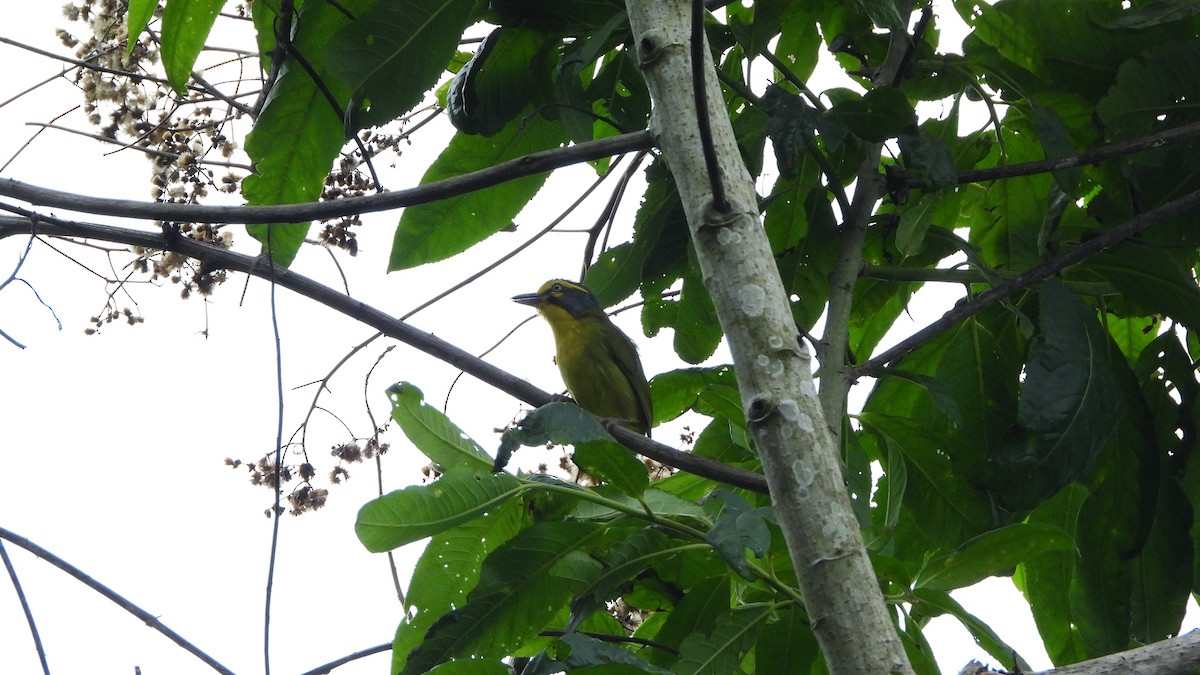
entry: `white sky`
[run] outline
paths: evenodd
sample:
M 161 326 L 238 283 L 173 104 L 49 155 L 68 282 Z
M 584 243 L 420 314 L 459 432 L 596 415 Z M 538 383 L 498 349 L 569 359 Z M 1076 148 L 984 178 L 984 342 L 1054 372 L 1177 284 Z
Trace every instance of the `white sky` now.
M 37 243 L 21 273 L 57 313 L 64 328 L 17 283 L 0 292 L 0 328 L 29 347 L 22 351 L 0 341 L 0 476 L 0 525 L 28 537 L 139 605 L 237 673 L 262 672 L 262 616 L 271 522 L 262 515 L 272 496 L 223 464 L 225 456 L 253 460 L 274 448 L 276 422 L 274 355 L 266 282 L 235 277 L 210 299 L 179 300 L 177 286 L 130 288 L 146 323 L 134 327 L 113 324 L 90 338 L 82 332 L 104 305 L 107 290 L 93 275 Z M 389 641 L 400 615 L 384 557 L 366 553 L 351 529 L 358 506 L 375 495 L 374 467 L 356 464 L 351 482 L 332 488 L 328 507 L 300 518 L 283 517 L 273 610 L 272 667 L 275 673 L 301 672 L 351 652 Z M 210 669 L 128 614 L 35 557 L 8 545 L 55 673 L 207 673 Z M 450 262 L 384 276 L 395 213 L 368 216 L 360 234 L 361 256 L 343 263 L 356 298 L 400 315 L 515 246 L 558 214 L 588 183 L 583 170 L 557 176 L 513 234 L 503 234 Z M 508 265 L 412 321 L 469 351 L 482 352 L 530 313 L 507 299 L 554 276 L 577 277 L 582 235 L 551 235 Z M 110 148 L 49 130 L 0 176 L 91 195 L 148 200 L 148 163 L 132 151 L 104 157 Z M 285 438 L 297 427 L 312 397 L 311 388 L 291 389 L 320 378 L 352 347 L 373 331 L 281 290 L 278 301 L 286 398 Z M 1005 578 L 954 594 L 1037 667 L 1048 667 L 1027 610 Z M 496 434 L 523 406 L 466 376 L 455 387 L 448 414 L 487 449 L 496 447 Z M 376 368 L 370 394 L 377 420 L 388 414 L 383 391 L 391 381 L 412 380 L 439 408 L 455 372 L 442 364 L 401 345 Z M 60 80 L 0 109 L 0 164 L 35 131 L 25 123 L 45 121 L 80 102 L 72 85 Z M 534 322 L 487 358 L 550 391 L 562 387 L 552 362 L 549 330 Z M 40 673 L 23 615 L 7 579 L 0 576 L 0 672 Z M 65 25 L 56 3 L 23 3 L 8 12 L 0 34 L 62 54 L 53 29 Z M 358 356 L 332 383 L 333 395 L 323 401 L 363 436 L 370 428 L 361 407 L 364 374 L 387 343 L 379 343 Z M 6 68 L 0 102 L 58 71 L 59 65 L 0 44 Z M 414 185 L 448 134 L 444 129 L 421 134 L 383 181 L 391 189 Z M 945 672 L 955 672 L 970 658 L 988 659 L 953 621 L 936 620 L 929 635 Z M 384 464 L 384 484 L 389 491 L 417 481 L 422 460 L 395 430 Z M 635 311 L 617 319 L 639 342 L 650 374 L 682 366 L 672 352 L 670 330 L 653 339 L 640 338 Z M 309 435 L 310 455 L 323 474 L 333 467 L 326 448 L 346 440 L 339 423 L 319 413 Z M 338 278 L 326 255 L 310 247 L 300 253 L 296 268 L 333 284 Z M 26 241 L 15 237 L 0 241 L 0 276 L 7 277 Z M 386 672 L 389 656 L 380 654 L 334 672 L 342 674 Z M 565 227 L 589 227 L 604 197 L 601 193 Z M 554 464 L 558 455 L 526 448 L 517 462 Z M 403 579 L 420 550 L 415 545 L 398 553 Z M 59 246 L 95 266 L 105 261 L 92 250 Z M 618 221 L 627 236 L 637 199 L 628 199 Z M 914 302 L 916 326 L 939 314 Z M 237 249 L 254 253 L 255 245 L 236 227 Z M 91 131 L 76 113 L 59 123 Z

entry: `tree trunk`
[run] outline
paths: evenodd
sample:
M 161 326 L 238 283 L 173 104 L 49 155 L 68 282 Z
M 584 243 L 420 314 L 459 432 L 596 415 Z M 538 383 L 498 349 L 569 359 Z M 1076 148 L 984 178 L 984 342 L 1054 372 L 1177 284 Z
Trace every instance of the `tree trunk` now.
M 710 120 L 721 182 L 730 208 L 723 211 L 715 200 L 704 159 L 691 76 L 689 2 L 685 0 L 627 0 L 639 60 L 653 100 L 652 130 L 671 168 L 685 211 L 705 284 L 713 300 L 732 353 L 745 412 L 767 476 L 775 512 L 784 533 L 814 631 L 823 650 L 831 673 L 903 673 L 912 672 L 864 548 L 842 477 L 838 448 L 816 397 L 809 351 L 799 337 L 759 214 L 753 182 L 741 159 L 706 45 L 702 53 Z

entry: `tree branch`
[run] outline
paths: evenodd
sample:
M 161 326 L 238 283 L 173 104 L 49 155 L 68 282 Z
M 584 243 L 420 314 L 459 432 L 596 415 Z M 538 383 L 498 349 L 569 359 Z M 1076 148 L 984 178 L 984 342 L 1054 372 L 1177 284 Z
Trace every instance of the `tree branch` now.
M 1200 122 L 1195 122 L 1156 133 L 1100 147 L 1072 155 L 1049 159 L 962 172 L 956 178 L 956 184 L 966 184 L 1052 172 L 1058 170 L 1094 164 L 1106 160 L 1130 155 L 1161 147 L 1200 134 Z M 905 179 L 905 186 L 919 189 L 928 187 L 924 181 L 917 179 Z
M 850 210 L 844 214 L 838 257 L 831 277 L 825 334 L 817 349 L 822 369 L 820 400 L 825 419 L 836 440 L 840 439 L 851 380 L 845 366 L 849 340 L 849 325 L 854 299 L 854 287 L 863 263 L 862 253 L 870 220 L 885 187 L 878 173 L 883 144 L 879 143 L 869 147 L 859 168 Z M 905 30 L 893 30 L 885 62 L 873 78 L 876 86 L 894 85 L 900 67 L 911 47 L 910 37 Z M 896 10 L 907 19 L 912 9 L 912 0 L 906 0 L 897 4 Z
M 1038 672 L 1030 675 L 1127 675 L 1131 673 L 1189 673 L 1200 663 L 1200 631 L 1193 630 L 1188 633 L 1140 647 L 1073 664 Z M 976 661 L 972 661 L 959 671 L 959 675 L 1007 675 L 1007 671 L 997 671 L 986 667 Z
M 970 302 L 959 304 L 940 318 L 898 344 L 850 370 L 852 377 L 869 375 L 884 366 L 903 357 L 940 333 L 1000 301 L 1045 279 L 1067 267 L 1078 263 L 1166 219 L 1183 213 L 1200 205 L 1200 191 L 1196 191 L 1141 214 L 1115 228 L 1108 230 L 1070 250 L 1035 267 L 1002 284 L 982 293 Z
M 0 195 L 41 206 L 65 209 L 88 214 L 154 220 L 201 223 L 265 223 L 322 220 L 394 209 L 426 203 L 464 194 L 519 178 L 575 164 L 652 147 L 653 139 L 649 131 L 640 131 L 532 154 L 460 176 L 404 190 L 316 203 L 267 206 L 210 206 L 148 202 L 91 197 L 36 186 L 10 179 L 0 180 Z
M 47 550 L 20 536 L 4 528 L 0 528 L 0 538 L 28 551 L 52 564 L 119 606 L 168 638 L 182 648 L 198 658 L 218 672 L 227 675 L 234 675 L 233 672 L 162 623 L 153 615 L 129 601 L 106 586 L 96 581 L 82 571 Z
M 35 222 L 25 217 L 0 217 L 0 239 L 17 234 L 33 234 L 63 237 L 77 237 L 114 242 L 159 250 L 170 250 L 198 260 L 209 268 L 242 272 L 268 280 L 341 313 L 447 363 L 537 408 L 552 401 L 551 394 L 451 344 L 401 321 L 382 311 L 290 270 L 272 267 L 262 257 L 252 257 L 188 238 L 98 224 L 69 221 L 38 215 Z M 613 436 L 629 449 L 656 461 L 712 480 L 760 492 L 767 492 L 764 476 L 678 450 L 622 428 L 615 428 Z

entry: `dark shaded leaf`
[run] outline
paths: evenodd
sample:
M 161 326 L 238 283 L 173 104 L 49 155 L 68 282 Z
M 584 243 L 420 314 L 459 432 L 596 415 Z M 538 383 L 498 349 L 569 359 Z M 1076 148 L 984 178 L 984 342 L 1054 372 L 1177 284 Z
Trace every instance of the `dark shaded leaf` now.
M 384 124 L 412 109 L 434 85 L 455 52 L 474 4 L 452 0 L 397 0 L 371 3 L 366 11 L 354 14 L 356 18 L 337 33 L 330 45 L 329 70 L 351 89 L 354 105 L 348 112 L 347 130 L 352 132 L 362 128 Z

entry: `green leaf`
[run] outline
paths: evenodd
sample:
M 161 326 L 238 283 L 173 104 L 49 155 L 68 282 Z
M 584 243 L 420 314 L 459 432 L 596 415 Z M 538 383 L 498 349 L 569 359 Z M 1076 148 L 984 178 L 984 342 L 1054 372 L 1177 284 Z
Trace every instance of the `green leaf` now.
M 1087 653 L 1080 638 L 1069 593 L 1074 575 L 1074 562 L 1077 556 L 1075 551 L 1053 551 L 1021 563 L 1015 578 L 1030 606 L 1037 628 L 1052 662 L 1059 666 L 1077 662 L 1086 658 Z M 1031 512 L 1027 520 L 1028 524 L 1053 526 L 1072 536 L 1076 531 L 1081 505 L 1087 497 L 1087 490 L 1078 484 L 1071 484 Z
M 722 557 L 732 568 L 744 577 L 751 580 L 755 578 L 746 557 L 746 549 L 750 549 L 759 558 L 766 554 L 770 546 L 771 536 L 767 520 L 774 517 L 769 507 L 753 508 L 735 494 L 725 489 L 719 489 L 713 493 L 713 497 L 721 501 L 724 506 L 714 525 L 705 535 L 705 539 Z
M 919 574 L 914 587 L 942 591 L 970 586 L 989 577 L 1007 574 L 1019 564 L 1048 552 L 1074 549 L 1074 542 L 1066 532 L 1052 525 L 1017 523 L 979 535 L 964 544 L 957 551 L 930 561 Z
M 1121 247 L 1117 252 L 1096 255 L 1085 266 L 1098 272 L 1124 295 L 1145 307 L 1153 313 L 1165 315 L 1179 321 L 1193 331 L 1200 331 L 1200 290 L 1190 272 L 1169 255 L 1160 249 L 1134 245 Z
M 680 648 L 680 659 L 672 672 L 683 675 L 714 673 L 734 673 L 741 672 L 739 665 L 745 652 L 750 646 L 771 615 L 771 607 L 766 604 L 732 609 L 718 617 L 715 629 L 708 635 L 694 633 L 685 640 Z
M 698 267 L 692 266 L 684 276 L 674 329 L 674 348 L 679 357 L 687 363 L 696 364 L 703 362 L 713 355 L 723 335 L 714 305 L 702 280 Z
M 162 20 L 161 43 L 162 62 L 169 82 L 177 95 L 185 96 L 188 82 L 195 62 L 209 35 L 218 14 L 225 4 L 225 0 L 172 0 L 165 5 Z M 156 3 L 152 3 L 148 14 L 143 6 L 137 9 L 146 18 L 136 27 L 139 34 L 151 14 Z
M 392 416 L 410 441 L 443 471 L 459 468 L 483 472 L 492 469 L 492 460 L 476 442 L 468 437 L 442 413 L 426 404 L 421 390 L 412 384 L 402 382 L 390 386 L 387 391 L 392 407 Z
M 355 527 L 357 535 L 367 549 L 373 552 L 386 551 L 447 530 L 477 517 L 515 497 L 526 489 L 521 482 L 506 474 L 482 474 L 461 469 L 448 472 L 429 485 L 408 487 L 388 494 L 368 502 L 359 512 Z
M 973 30 L 974 36 L 995 48 L 1001 56 L 1015 64 L 1045 79 L 1049 78 L 1041 48 L 1027 27 L 1000 9 L 988 4 L 973 3 L 968 0 L 954 0 L 954 5 Z
M 868 142 L 879 143 L 899 136 L 904 133 L 916 133 L 916 117 L 914 111 L 907 98 L 900 90 L 892 87 L 879 87 L 869 91 L 859 99 L 848 99 L 833 106 L 826 115 L 844 124 L 854 135 Z
M 153 15 L 155 10 L 158 6 L 157 0 L 129 0 L 126 17 L 128 38 L 126 48 L 126 56 L 131 55 L 141 33 Z M 179 3 L 184 0 L 175 0 Z
M 1192 505 L 1188 497 L 1174 480 L 1163 480 L 1159 491 L 1153 526 L 1146 544 L 1137 558 L 1132 561 L 1131 625 L 1135 639 L 1146 644 L 1159 641 L 1178 634 L 1185 615 L 1193 584 L 1192 564 L 1194 543 L 1189 531 L 1193 523 Z
M 605 251 L 587 271 L 583 282 L 594 293 L 602 306 L 609 307 L 629 297 L 643 281 L 643 268 L 650 258 L 663 232 L 669 230 L 682 231 L 686 240 L 687 225 L 681 202 L 673 178 L 663 165 L 657 160 L 645 170 L 647 186 L 634 220 L 634 240 Z M 650 302 L 656 298 L 644 292 L 645 299 Z
M 1130 58 L 1121 65 L 1114 84 L 1107 95 L 1096 105 L 1096 112 L 1103 121 L 1109 138 L 1115 140 L 1136 137 L 1166 126 L 1175 126 L 1182 122 L 1195 120 L 1194 112 L 1181 109 L 1180 100 L 1195 96 L 1200 89 L 1200 47 L 1193 39 L 1156 45 L 1134 58 Z
M 555 402 L 543 406 L 527 415 L 520 423 L 503 434 L 499 454 L 506 457 L 517 445 L 536 446 L 547 443 L 575 445 L 574 460 L 582 470 L 632 496 L 640 495 L 649 483 L 648 473 L 644 464 L 615 440 L 593 415 L 573 403 Z
M 353 91 L 353 104 L 346 127 L 349 132 L 386 123 L 415 107 L 427 91 L 432 88 L 455 52 L 474 4 L 452 0 L 383 0 L 372 4 L 338 32 L 331 41 L 328 60 L 330 71 Z
M 885 368 L 878 370 L 878 375 L 882 377 L 893 377 L 909 381 L 923 388 L 939 411 L 947 417 L 953 425 L 958 426 L 961 422 L 961 415 L 955 393 L 947 387 L 945 382 L 939 378 L 895 368 Z
M 791 3 L 786 0 L 763 0 L 750 7 L 739 5 L 732 5 L 728 8 L 729 14 L 729 26 L 738 42 L 742 45 L 747 55 L 757 55 L 767 48 L 769 42 L 779 34 L 782 16 Z
M 695 581 L 676 604 L 654 636 L 655 641 L 672 648 L 678 649 L 689 636 L 706 634 L 712 630 L 719 616 L 729 611 L 731 600 L 731 584 L 729 575 L 705 578 Z M 660 666 L 670 665 L 674 659 L 663 650 L 651 650 L 648 657 L 651 662 Z
M 406 208 L 395 231 L 388 270 L 396 271 L 447 258 L 461 252 L 512 224 L 513 219 L 536 193 L 547 177 L 543 174 L 520 178 L 500 185 L 458 196 Z M 458 176 L 536 152 L 558 147 L 566 138 L 561 126 L 546 121 L 537 115 L 515 120 L 494 136 L 486 137 L 457 134 L 421 179 L 424 184 Z
M 344 143 L 341 112 L 349 92 L 336 78 L 322 77 L 336 101 L 336 107 L 321 92 L 305 69 L 290 58 L 285 61 L 277 81 L 246 141 L 246 151 L 254 164 L 255 172 L 243 179 L 242 192 L 249 205 L 271 205 L 316 202 L 322 194 L 324 181 Z M 325 74 L 324 57 L 330 36 L 348 21 L 342 11 L 357 12 L 365 9 L 370 0 L 346 0 L 335 7 L 327 3 L 303 3 L 296 11 L 296 29 L 292 44 L 318 74 Z M 276 265 L 287 267 L 293 261 L 309 230 L 309 223 L 247 225 L 247 231 L 271 253 Z
M 1141 499 L 1138 482 L 1139 463 L 1132 445 L 1126 442 L 1114 444 L 1107 478 L 1083 504 L 1080 512 L 1076 537 L 1080 553 L 1070 591 L 1072 615 L 1083 643 L 1092 657 L 1128 649 L 1131 632 L 1131 602 L 1130 597 L 1131 569 L 1128 561 L 1135 553 Z
M 1059 280 L 1050 280 L 1043 286 L 1040 296 L 1039 322 L 1041 331 L 1031 345 L 1018 405 L 1017 428 L 992 456 L 993 487 L 1000 491 L 1001 499 L 1014 509 L 1030 509 L 1068 483 L 1085 475 L 1116 430 L 1124 411 L 1123 399 L 1114 375 L 1107 336 L 1091 308 L 1070 294 Z
M 917 130 L 916 134 L 909 133 L 899 134 L 898 141 L 902 152 L 905 165 L 914 176 L 925 180 L 928 184 L 928 189 L 939 189 L 956 185 L 957 179 L 954 158 L 949 148 L 943 140 L 935 136 L 923 126 Z M 960 194 L 956 190 L 942 196 L 943 199 Z M 934 195 L 927 193 L 922 196 L 921 202 Z M 904 247 L 898 245 L 903 252 Z
M 400 672 L 406 665 L 409 653 L 421 642 L 430 625 L 455 607 L 464 605 L 468 592 L 477 584 L 483 559 L 522 528 L 524 517 L 522 504 L 512 499 L 483 515 L 432 537 L 417 562 L 408 589 L 404 616 L 396 630 L 392 653 L 392 672 Z
M 429 670 L 427 675 L 510 675 L 512 671 L 508 665 L 499 660 L 490 660 L 468 659 L 440 664 Z
M 994 658 L 1001 662 L 1009 672 L 1028 672 L 1032 670 L 1028 663 L 1010 646 L 1001 639 L 990 626 L 968 612 L 947 593 L 927 588 L 914 589 L 914 594 L 920 602 L 920 607 L 928 613 L 931 607 L 937 613 L 946 613 L 957 618 L 970 633 L 978 645 Z
M 1200 3 L 1195 0 L 1153 0 L 1123 13 L 1120 19 L 1109 21 L 1101 24 L 1106 28 L 1115 30 L 1124 29 L 1143 29 L 1187 19 L 1200 13 Z
M 1031 102 L 1031 116 L 1034 128 L 1044 148 L 1047 159 L 1056 159 L 1074 154 L 1074 147 L 1067 128 L 1060 116 L 1054 109 Z M 1073 196 L 1082 177 L 1082 170 L 1076 167 L 1053 171 L 1055 181 L 1065 194 Z
M 928 539 L 927 544 L 914 537 L 904 538 L 897 534 L 897 545 L 905 546 L 895 554 L 906 563 L 912 555 L 919 564 L 924 552 L 917 553 L 924 546 L 931 550 L 952 550 L 976 535 L 991 529 L 993 508 L 989 499 L 980 489 L 954 474 L 950 459 L 938 450 L 945 442 L 931 430 L 909 419 L 864 411 L 859 418 L 869 437 L 881 438 L 889 452 L 901 452 L 906 462 L 906 478 L 901 525 Z
M 403 673 L 415 675 L 445 661 L 469 656 L 498 657 L 506 655 L 537 634 L 601 568 L 599 562 L 580 549 L 602 534 L 602 529 L 589 523 L 539 523 L 523 531 L 494 550 L 483 562 L 479 582 L 469 595 L 466 604 L 442 617 L 431 626 L 421 645 L 410 654 Z
M 576 633 L 569 633 L 559 638 L 554 645 L 547 649 L 547 655 L 551 657 L 553 663 L 560 664 L 560 668 L 550 668 L 548 663 L 546 669 L 538 672 L 577 672 L 573 669 L 595 666 L 604 666 L 603 672 L 607 674 L 630 673 L 669 673 L 670 671 L 653 665 L 630 651 L 608 642 L 604 642 L 596 638 Z M 623 666 L 632 670 L 614 670 L 612 666 Z
M 528 106 L 540 104 L 550 90 L 550 69 L 546 53 L 549 49 L 546 36 L 534 31 L 512 27 L 499 27 L 488 35 L 471 60 L 454 77 L 448 93 L 448 105 L 451 121 L 457 129 L 466 133 L 490 136 L 501 130 Z
M 855 11 L 867 14 L 871 19 L 872 23 L 880 28 L 891 30 L 905 30 L 907 27 L 904 19 L 896 8 L 894 0 L 850 0 L 849 5 Z
M 736 387 L 736 376 L 732 368 L 727 365 L 705 368 L 691 368 L 668 371 L 654 376 L 650 382 L 652 397 L 655 403 L 655 423 L 657 424 L 674 419 L 695 406 L 701 394 L 711 387 Z
M 820 650 L 804 612 L 798 606 L 781 611 L 778 620 L 766 624 L 759 635 L 755 647 L 755 675 L 792 675 L 798 673 L 810 673 L 821 657 Z

